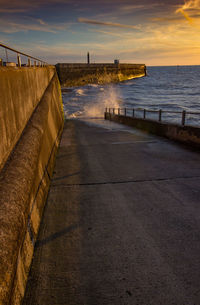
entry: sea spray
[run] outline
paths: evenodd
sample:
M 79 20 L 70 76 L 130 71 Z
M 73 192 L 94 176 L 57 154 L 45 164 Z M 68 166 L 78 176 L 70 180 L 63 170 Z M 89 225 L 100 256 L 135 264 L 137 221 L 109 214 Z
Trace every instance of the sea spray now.
M 90 85 L 79 88 L 75 88 L 70 92 L 65 92 L 64 90 L 63 97 L 65 116 L 68 118 L 103 118 L 104 114 L 105 108 L 117 108 L 122 107 L 123 101 L 121 97 L 120 89 L 115 85 L 108 85 L 103 86 L 97 85 Z
M 100 88 L 96 100 L 92 101 L 84 106 L 84 110 L 83 113 L 85 117 L 96 118 L 102 118 L 104 115 L 105 108 L 118 108 L 124 103 L 121 99 L 120 91 L 119 88 L 117 88 L 111 85 L 108 85 L 103 88 Z

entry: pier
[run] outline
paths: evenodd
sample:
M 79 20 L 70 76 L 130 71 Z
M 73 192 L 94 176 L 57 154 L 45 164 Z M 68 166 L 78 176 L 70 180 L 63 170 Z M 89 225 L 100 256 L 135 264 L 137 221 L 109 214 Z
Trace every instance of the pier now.
M 91 63 L 85 64 L 57 63 L 56 68 L 61 85 L 66 87 L 77 86 L 82 86 L 88 84 L 102 84 L 115 83 L 126 80 L 130 79 L 135 78 L 146 76 L 146 66 L 143 64 L 122 64 L 116 63 L 118 64 L 98 63 L 97 64 Z

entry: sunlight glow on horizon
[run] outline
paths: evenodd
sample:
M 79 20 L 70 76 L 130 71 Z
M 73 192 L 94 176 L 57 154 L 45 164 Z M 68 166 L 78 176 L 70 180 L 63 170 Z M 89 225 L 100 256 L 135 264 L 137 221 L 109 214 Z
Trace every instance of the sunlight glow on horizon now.
M 117 57 L 121 63 L 143 63 L 148 66 L 181 65 L 200 65 L 200 0 L 172 0 L 161 3 L 157 0 L 127 0 L 123 1 L 119 0 L 98 0 L 94 3 L 90 0 L 83 1 L 79 0 L 37 0 L 33 3 L 28 3 L 24 0 L 12 0 L 12 5 L 4 0 L 0 0 L 0 41 L 15 48 L 54 64 L 60 62 L 86 62 L 86 53 L 90 52 L 92 62 L 112 62 Z M 0 58 L 6 56 L 0 51 Z

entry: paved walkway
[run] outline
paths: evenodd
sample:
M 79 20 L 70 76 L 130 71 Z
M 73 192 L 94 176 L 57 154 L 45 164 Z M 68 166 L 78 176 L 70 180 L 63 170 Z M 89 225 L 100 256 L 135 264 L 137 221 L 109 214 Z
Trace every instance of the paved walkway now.
M 163 139 L 145 134 L 115 123 L 99 121 L 99 126 L 89 122 L 72 120 L 66 122 L 48 200 L 40 230 L 24 301 L 24 305 L 150 305 L 200 305 L 200 154 Z

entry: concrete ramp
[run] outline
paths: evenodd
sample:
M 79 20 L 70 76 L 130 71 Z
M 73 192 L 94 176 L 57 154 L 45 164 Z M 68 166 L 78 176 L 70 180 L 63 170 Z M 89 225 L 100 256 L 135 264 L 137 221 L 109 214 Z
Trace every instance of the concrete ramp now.
M 199 289 L 200 275 L 198 267 L 200 263 L 200 223 L 199 219 L 200 211 L 199 199 L 200 195 L 200 154 L 161 138 L 137 131 L 132 128 L 111 122 L 87 122 L 72 120 L 66 122 L 48 200 L 40 230 L 23 305 L 62 305 L 120 305 L 124 304 L 181 305 L 185 304 L 189 305 L 200 304 L 200 293 Z

